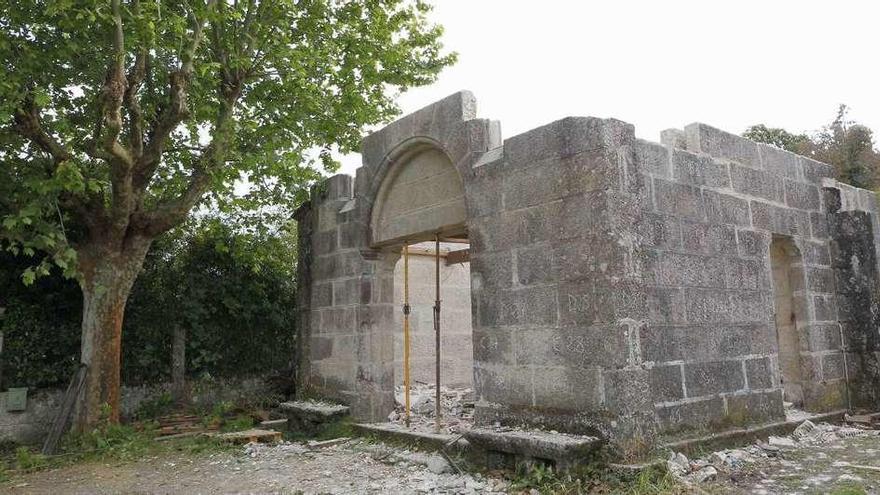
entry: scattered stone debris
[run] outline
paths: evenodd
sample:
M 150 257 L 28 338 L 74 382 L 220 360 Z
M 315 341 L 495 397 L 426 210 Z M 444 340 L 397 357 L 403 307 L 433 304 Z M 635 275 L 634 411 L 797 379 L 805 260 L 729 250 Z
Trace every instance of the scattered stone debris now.
M 473 426 L 474 402 L 474 392 L 471 388 L 455 389 L 441 386 L 441 417 L 442 433 L 459 434 Z M 417 431 L 434 431 L 435 419 L 435 395 L 436 391 L 434 385 L 415 382 L 410 390 L 410 427 Z M 401 425 L 405 423 L 405 399 L 403 386 L 398 386 L 395 393 L 396 405 L 395 410 L 390 413 L 388 418 L 389 422 Z
M 844 460 L 831 461 L 829 452 L 839 455 L 849 454 L 850 448 L 845 444 L 863 440 L 851 454 L 865 456 L 869 459 L 877 459 L 880 452 L 880 431 L 863 427 L 817 423 L 805 419 L 789 436 L 770 436 L 766 442 L 761 441 L 746 447 L 718 451 L 697 459 L 690 460 L 682 453 L 672 452 L 666 462 L 668 472 L 686 485 L 716 482 L 733 483 L 742 489 L 742 479 L 749 478 L 750 493 L 790 493 L 788 489 L 782 490 L 779 485 L 782 480 L 792 486 L 796 480 L 800 485 L 792 487 L 791 492 L 815 490 L 820 488 L 829 489 L 841 483 L 862 483 L 866 473 L 872 473 L 876 477 L 880 477 L 880 466 L 871 466 L 872 462 L 852 462 Z M 810 462 L 823 463 L 833 472 L 806 474 L 810 471 L 803 465 Z M 770 476 L 769 471 L 774 471 L 776 475 Z M 865 443 L 874 447 L 864 448 Z

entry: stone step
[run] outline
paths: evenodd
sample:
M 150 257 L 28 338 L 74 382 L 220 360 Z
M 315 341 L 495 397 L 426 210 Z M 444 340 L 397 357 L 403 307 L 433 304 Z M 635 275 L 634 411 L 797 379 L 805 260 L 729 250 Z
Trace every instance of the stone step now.
M 521 463 L 552 463 L 557 470 L 567 470 L 589 462 L 591 455 L 601 447 L 603 441 L 596 437 L 568 434 L 542 430 L 483 428 L 474 428 L 464 433 L 465 438 L 475 447 L 486 451 L 488 468 L 505 467 L 514 467 Z

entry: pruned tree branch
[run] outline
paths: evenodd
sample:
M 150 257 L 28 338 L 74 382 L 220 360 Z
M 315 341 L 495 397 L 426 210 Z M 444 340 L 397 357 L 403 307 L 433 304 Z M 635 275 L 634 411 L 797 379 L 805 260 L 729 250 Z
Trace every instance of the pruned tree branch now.
M 209 189 L 212 173 L 225 164 L 226 155 L 234 140 L 234 111 L 242 90 L 242 80 L 237 80 L 227 84 L 224 80 L 219 89 L 221 96 L 220 103 L 221 107 L 211 134 L 211 141 L 199 159 L 183 193 L 160 204 L 154 209 L 136 216 L 135 222 L 147 236 L 157 235 L 183 222 L 191 210 Z
M 17 133 L 30 141 L 46 153 L 51 156 L 54 164 L 57 164 L 71 159 L 71 153 L 53 137 L 45 131 L 41 123 L 39 112 L 39 108 L 37 107 L 32 93 L 29 93 L 24 99 L 20 108 L 16 109 L 14 113 L 14 128 Z
M 168 102 L 162 108 L 149 133 L 149 138 L 136 168 L 134 180 L 136 188 L 143 193 L 147 186 L 160 162 L 162 154 L 173 130 L 190 115 L 187 100 L 187 93 L 194 68 L 195 56 L 202 40 L 206 20 L 198 18 L 195 12 L 186 4 L 191 18 L 193 33 L 189 43 L 181 54 L 181 64 L 179 68 L 169 74 L 169 87 Z M 217 0 L 208 0 L 206 6 L 210 11 L 214 6 Z

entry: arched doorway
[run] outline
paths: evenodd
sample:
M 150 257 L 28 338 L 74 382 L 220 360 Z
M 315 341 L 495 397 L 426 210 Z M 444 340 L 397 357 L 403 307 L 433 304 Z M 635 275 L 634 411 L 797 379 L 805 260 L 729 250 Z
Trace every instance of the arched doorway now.
M 371 222 L 373 247 L 401 245 L 405 242 L 412 243 L 433 240 L 436 234 L 448 238 L 458 238 L 466 235 L 466 211 L 463 186 L 461 178 L 449 158 L 439 149 L 426 145 L 417 145 L 403 152 L 391 167 L 381 186 L 373 209 Z
M 409 147 L 394 158 L 378 191 L 371 215 L 371 247 L 387 253 L 388 263 L 381 264 L 379 277 L 390 282 L 395 310 L 393 324 L 387 331 L 393 345 L 393 382 L 395 389 L 395 412 L 389 415 L 392 421 L 408 422 L 405 405 L 409 402 L 411 415 L 417 422 L 414 426 L 435 424 L 439 413 L 443 425 L 460 420 L 468 413 L 459 408 L 452 412 L 448 406 L 465 395 L 473 394 L 473 342 L 471 304 L 469 250 L 464 189 L 459 173 L 445 153 L 431 144 L 419 143 Z
M 778 349 L 778 367 L 785 400 L 797 407 L 803 406 L 804 397 L 803 386 L 803 370 L 801 352 L 801 327 L 805 322 L 799 321 L 797 307 L 804 307 L 804 276 L 801 255 L 791 238 L 782 236 L 774 236 L 770 246 L 770 254 L 773 282 L 775 321 Z

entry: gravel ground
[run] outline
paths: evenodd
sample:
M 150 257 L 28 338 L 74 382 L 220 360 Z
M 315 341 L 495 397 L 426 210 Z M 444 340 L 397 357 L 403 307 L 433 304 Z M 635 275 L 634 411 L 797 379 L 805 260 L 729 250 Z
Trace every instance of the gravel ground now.
M 675 454 L 668 463 L 671 472 L 677 473 L 681 480 L 696 492 L 757 494 L 836 494 L 880 493 L 880 431 L 827 424 L 817 424 L 806 421 L 791 435 L 786 437 L 771 437 L 766 441 L 748 447 L 719 451 L 695 460 L 689 460 Z
M 0 484 L 0 492 L 14 494 L 266 494 L 362 494 L 433 493 L 466 494 L 504 492 L 507 485 L 502 481 L 477 475 L 457 474 L 441 457 L 352 440 L 343 444 L 311 450 L 306 444 L 284 443 L 275 446 L 249 445 L 237 452 L 195 456 L 167 456 L 120 464 L 87 463 L 15 477 L 5 484 Z

